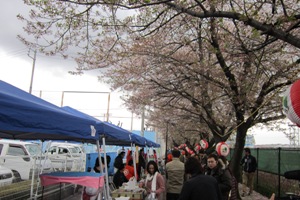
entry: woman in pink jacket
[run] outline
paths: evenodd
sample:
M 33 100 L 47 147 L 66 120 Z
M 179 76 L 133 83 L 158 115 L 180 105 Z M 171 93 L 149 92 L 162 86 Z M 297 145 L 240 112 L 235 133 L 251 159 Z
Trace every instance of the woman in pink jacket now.
M 147 165 L 147 169 L 148 175 L 147 173 L 146 179 L 141 181 L 139 186 L 145 188 L 147 192 L 148 196 L 146 197 L 149 199 L 155 199 L 159 200 L 161 196 L 161 195 L 165 190 L 165 182 L 163 177 L 159 172 L 157 163 L 154 161 L 149 161 Z

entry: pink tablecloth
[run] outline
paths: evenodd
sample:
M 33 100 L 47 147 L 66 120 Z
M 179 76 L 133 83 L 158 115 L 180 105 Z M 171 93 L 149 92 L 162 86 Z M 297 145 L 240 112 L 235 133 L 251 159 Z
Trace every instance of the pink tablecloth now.
M 95 188 L 99 188 L 104 186 L 104 175 L 99 173 L 83 172 L 53 172 L 51 173 L 41 174 L 40 177 L 42 186 L 46 186 L 61 183 L 67 183 L 78 184 L 84 186 Z

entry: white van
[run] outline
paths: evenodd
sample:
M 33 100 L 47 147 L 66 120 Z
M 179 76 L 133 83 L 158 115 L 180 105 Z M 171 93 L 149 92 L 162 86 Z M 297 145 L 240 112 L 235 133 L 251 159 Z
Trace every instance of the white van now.
M 27 180 L 31 179 L 33 171 L 36 172 L 33 174 L 37 175 L 43 168 L 43 172 L 48 172 L 52 171 L 51 164 L 50 160 L 45 159 L 45 157 L 41 156 L 41 149 L 40 145 L 33 143 L 20 141 L 0 139 L 0 165 L 1 165 L 12 170 L 15 179 L 14 182 L 17 182 L 21 180 Z
M 50 159 L 53 168 L 58 171 L 85 171 L 86 155 L 81 145 L 79 144 L 70 143 L 64 142 L 51 142 L 49 147 L 48 150 L 46 150 L 44 155 Z
M 1 166 L 0 167 L 0 188 L 1 186 L 10 185 L 12 183 L 13 179 L 13 174 L 11 170 L 5 167 Z

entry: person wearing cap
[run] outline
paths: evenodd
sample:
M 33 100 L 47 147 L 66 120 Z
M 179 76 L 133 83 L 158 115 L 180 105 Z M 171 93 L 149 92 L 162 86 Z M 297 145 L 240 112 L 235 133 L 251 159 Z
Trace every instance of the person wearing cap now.
M 125 151 L 123 150 L 122 149 L 116 158 L 115 158 L 114 162 L 114 166 L 115 170 L 113 171 L 117 172 L 117 170 L 121 168 L 123 163 L 123 159 L 125 156 Z

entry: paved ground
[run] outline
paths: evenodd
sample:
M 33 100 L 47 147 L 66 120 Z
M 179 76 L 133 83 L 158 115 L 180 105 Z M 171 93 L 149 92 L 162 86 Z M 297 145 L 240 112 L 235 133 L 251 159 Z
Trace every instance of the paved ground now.
M 256 192 L 256 191 L 252 191 L 254 192 L 249 196 L 242 197 L 243 200 L 269 200 L 269 198 L 264 196 L 259 193 Z M 241 195 L 242 193 L 242 186 L 243 185 L 239 184 L 239 191 Z
M 271 197 L 266 197 L 254 191 L 253 192 L 250 196 L 242 197 L 243 200 L 269 200 L 270 198 Z M 80 191 L 74 195 L 69 197 L 63 200 L 81 200 L 81 193 Z M 240 193 L 242 192 L 241 189 L 241 184 L 239 184 L 239 187 Z M 165 200 L 166 199 L 164 195 L 164 198 L 161 200 Z

